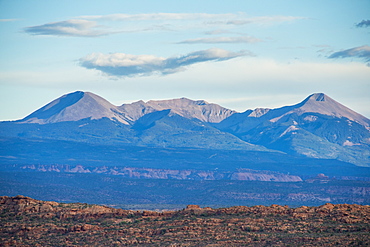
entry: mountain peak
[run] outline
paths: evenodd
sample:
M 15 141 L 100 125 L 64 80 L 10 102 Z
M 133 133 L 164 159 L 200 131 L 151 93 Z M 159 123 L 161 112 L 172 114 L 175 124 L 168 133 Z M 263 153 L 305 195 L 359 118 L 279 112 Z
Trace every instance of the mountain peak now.
M 329 96 L 327 96 L 323 93 L 315 93 L 313 94 L 309 96 L 308 95 L 308 99 L 312 99 L 316 101 L 326 101 L 326 98 Z
M 152 105 L 156 105 L 161 107 L 165 107 L 172 106 L 170 107 L 176 106 L 180 107 L 180 106 L 199 105 L 208 105 L 209 103 L 203 100 L 193 100 L 183 97 L 181 98 L 172 99 L 164 100 L 151 100 L 147 102 L 147 104 Z
M 207 102 L 203 100 L 199 100 L 195 101 L 187 98 L 180 98 L 178 99 L 153 101 L 148 101 L 147 105 L 157 110 L 162 110 L 171 109 L 175 113 L 183 117 L 191 119 L 194 118 L 198 119 L 204 122 L 209 122 L 216 123 L 220 122 L 235 113 L 235 111 L 227 109 L 216 104 L 212 104 Z
M 264 115 L 272 109 L 266 108 L 257 108 L 251 112 L 248 116 L 249 117 L 256 117 L 256 118 L 260 117 Z
M 323 93 L 315 93 L 310 95 L 304 100 L 300 103 L 292 106 L 284 107 L 275 110 L 272 112 L 279 112 L 284 109 L 285 113 L 284 113 L 270 120 L 270 121 L 274 122 L 278 120 L 282 117 L 289 114 L 293 113 L 297 113 L 299 115 L 306 113 L 317 113 L 330 116 L 342 118 L 341 117 L 349 118 L 348 119 L 359 123 L 369 128 L 370 124 L 369 119 L 341 104 L 330 97 Z
M 48 104 L 32 113 L 21 120 L 22 122 L 37 123 L 44 123 L 48 121 L 46 120 L 50 118 L 53 116 L 58 114 L 66 108 L 74 104 L 75 104 L 84 97 L 85 93 L 81 91 L 77 91 L 72 93 L 66 94 Z
M 346 115 L 351 115 L 355 112 L 331 98 L 323 93 L 315 93 L 309 96 L 299 104 L 298 103 L 296 110 L 302 112 L 302 113 L 307 112 L 319 113 L 325 115 L 329 115 L 339 117 L 349 117 Z
M 117 120 L 125 124 L 129 124 L 121 114 L 117 113 L 116 107 L 106 100 L 99 96 L 90 92 L 77 91 L 62 96 L 46 105 L 23 119 L 20 122 L 45 124 L 68 121 L 76 121 L 87 118 L 96 119 L 104 118 L 104 117 Z

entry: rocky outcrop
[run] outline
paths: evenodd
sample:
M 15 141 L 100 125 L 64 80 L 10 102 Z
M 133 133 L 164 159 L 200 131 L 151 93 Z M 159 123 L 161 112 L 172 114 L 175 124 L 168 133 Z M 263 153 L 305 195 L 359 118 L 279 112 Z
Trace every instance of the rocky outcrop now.
M 196 246 L 299 246 L 303 245 L 308 246 L 366 246 L 370 244 L 368 236 L 370 229 L 370 206 L 364 206 L 352 204 L 333 204 L 327 203 L 318 207 L 307 207 L 291 208 L 279 205 L 246 207 L 242 206 L 216 209 L 208 208 L 202 208 L 197 205 L 188 205 L 184 210 L 163 212 L 122 210 L 102 206 L 77 203 L 69 204 L 39 201 L 25 196 L 8 197 L 2 196 L 0 200 L 0 222 L 2 226 L 0 232 L 0 240 L 3 246 Z
M 199 210 L 202 208 L 198 205 L 188 205 L 185 210 Z

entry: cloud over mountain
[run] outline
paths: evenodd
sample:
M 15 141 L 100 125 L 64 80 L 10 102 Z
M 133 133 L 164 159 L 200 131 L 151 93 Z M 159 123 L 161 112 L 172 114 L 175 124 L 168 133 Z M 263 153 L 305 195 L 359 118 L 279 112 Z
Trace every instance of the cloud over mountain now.
M 105 54 L 99 53 L 94 53 L 86 56 L 80 59 L 80 65 L 88 69 L 95 69 L 103 72 L 108 75 L 120 77 L 131 76 L 146 76 L 155 73 L 164 75 L 178 72 L 184 70 L 186 66 L 192 65 L 197 63 L 211 61 L 221 61 L 243 56 L 252 55 L 251 53 L 246 51 L 232 52 L 216 48 L 206 50 L 196 51 L 183 56 L 166 58 L 153 56 L 154 55 L 134 55 L 122 53 Z
M 366 45 L 358 47 L 357 47 L 333 53 L 328 57 L 332 59 L 335 58 L 348 58 L 353 57 L 364 58 L 366 62 L 370 62 L 370 46 Z

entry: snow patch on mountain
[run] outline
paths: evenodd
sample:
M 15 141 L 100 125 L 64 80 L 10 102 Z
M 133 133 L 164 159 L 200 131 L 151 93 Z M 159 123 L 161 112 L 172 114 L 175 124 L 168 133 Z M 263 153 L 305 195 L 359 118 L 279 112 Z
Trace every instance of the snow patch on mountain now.
M 354 143 L 348 140 L 347 140 L 341 145 L 345 146 L 349 146 L 362 145 L 359 143 Z
M 317 120 L 319 118 L 316 116 L 310 115 L 308 116 L 307 116 L 303 119 L 308 122 L 313 122 Z
M 268 108 L 256 108 L 252 113 L 247 116 L 250 117 L 256 117 L 256 118 L 260 117 L 264 115 L 271 110 Z
M 293 133 L 291 134 L 295 134 L 297 133 L 292 131 L 294 131 L 300 129 L 294 125 L 292 125 L 288 127 L 279 137 L 280 138 L 290 132 L 291 132 Z

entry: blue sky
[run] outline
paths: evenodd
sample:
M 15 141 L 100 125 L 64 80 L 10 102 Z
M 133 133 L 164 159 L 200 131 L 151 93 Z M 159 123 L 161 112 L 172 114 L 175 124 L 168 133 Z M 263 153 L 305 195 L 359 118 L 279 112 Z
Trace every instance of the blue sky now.
M 239 111 L 261 107 L 273 108 L 298 103 L 311 93 L 322 92 L 365 116 L 370 117 L 370 0 L 291 1 L 287 0 L 259 1 L 192 1 L 117 1 L 113 0 L 95 1 L 76 0 L 66 1 L 0 0 L 0 101 L 1 107 L 0 120 L 12 120 L 22 118 L 61 95 L 78 90 L 93 92 L 118 105 L 139 100 L 166 99 L 184 97 L 196 100 L 201 99 Z

